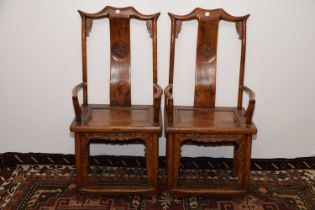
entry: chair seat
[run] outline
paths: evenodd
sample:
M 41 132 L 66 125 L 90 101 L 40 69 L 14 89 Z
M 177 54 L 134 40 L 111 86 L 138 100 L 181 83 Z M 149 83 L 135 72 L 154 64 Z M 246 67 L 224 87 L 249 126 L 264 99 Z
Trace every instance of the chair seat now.
M 167 133 L 198 133 L 202 132 L 209 133 L 220 133 L 243 134 L 254 134 L 258 132 L 253 122 L 250 126 L 246 124 L 245 109 L 238 109 L 235 107 L 218 107 L 214 109 L 202 108 L 195 108 L 191 106 L 174 106 L 173 117 L 173 124 L 169 124 L 166 122 L 165 128 Z
M 82 118 L 81 122 L 73 121 L 69 129 L 73 132 L 114 132 L 143 131 L 160 133 L 162 131 L 162 127 L 160 123 L 154 123 L 153 119 L 154 111 L 152 105 L 143 105 L 121 106 L 115 106 L 94 104 L 90 104 L 86 106 L 82 106 Z

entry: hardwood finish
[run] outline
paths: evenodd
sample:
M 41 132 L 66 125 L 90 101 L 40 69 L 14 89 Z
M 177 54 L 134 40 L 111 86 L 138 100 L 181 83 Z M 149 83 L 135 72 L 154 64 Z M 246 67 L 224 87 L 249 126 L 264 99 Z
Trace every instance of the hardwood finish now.
M 133 7 L 117 8 L 107 6 L 99 12 L 92 14 L 79 11 L 82 19 L 82 83 L 75 86 L 72 93 L 72 97 L 75 113 L 75 118 L 70 126 L 70 130 L 75 133 L 76 173 L 76 181 L 78 192 L 82 193 L 103 194 L 126 194 L 141 193 L 152 194 L 156 193 L 158 185 L 158 140 L 162 130 L 160 105 L 161 101 L 161 96 L 163 91 L 157 83 L 157 20 L 159 13 L 151 15 L 144 15 L 136 11 Z M 88 175 L 89 161 L 88 163 L 89 151 L 89 144 L 93 141 L 108 143 L 133 143 L 135 140 L 143 142 L 145 146 L 145 152 L 147 175 L 148 179 L 147 186 L 108 186 L 94 185 L 89 183 Z M 93 19 L 109 18 L 110 34 L 110 104 L 106 105 L 94 104 L 88 104 L 88 97 L 87 58 L 87 38 L 92 28 Z M 131 100 L 131 76 L 130 63 L 131 59 L 130 42 L 130 19 L 133 18 L 146 22 L 150 38 L 152 38 L 153 53 L 153 105 L 132 105 Z M 78 91 L 83 88 L 83 103 L 81 106 L 78 99 Z
M 247 193 L 250 180 L 250 164 L 252 136 L 258 132 L 252 120 L 255 104 L 255 95 L 253 91 L 244 85 L 245 52 L 246 48 L 246 21 L 249 15 L 238 17 L 231 16 L 222 9 L 209 10 L 197 8 L 188 14 L 183 16 L 176 15 L 169 13 L 171 20 L 170 64 L 169 71 L 169 84 L 165 89 L 165 133 L 167 140 L 167 188 L 170 193 L 181 195 L 185 194 L 218 195 L 243 195 Z M 178 185 L 178 173 L 181 155 L 181 148 L 184 143 L 195 144 L 207 144 L 215 146 L 220 145 L 234 145 L 234 158 L 232 175 L 238 178 L 238 186 L 223 186 L 211 189 L 198 186 L 194 187 L 191 186 L 187 187 Z M 233 107 L 216 107 L 215 103 L 216 91 L 216 74 L 217 48 L 219 24 L 221 20 L 227 21 L 235 23 L 236 30 L 242 43 L 241 48 L 238 101 L 237 106 Z M 181 30 L 182 21 L 189 21 L 197 20 L 198 24 L 196 59 L 194 106 L 174 106 L 172 93 L 173 87 L 175 50 L 175 42 Z M 249 103 L 246 109 L 242 107 L 243 95 L 244 92 L 249 95 Z

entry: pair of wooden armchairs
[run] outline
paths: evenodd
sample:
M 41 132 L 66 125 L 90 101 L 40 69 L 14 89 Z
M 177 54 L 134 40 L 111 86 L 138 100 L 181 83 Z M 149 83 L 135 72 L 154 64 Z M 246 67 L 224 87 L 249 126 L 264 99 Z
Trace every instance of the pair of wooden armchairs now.
M 82 48 L 83 82 L 73 89 L 73 102 L 75 113 L 75 118 L 71 125 L 71 131 L 75 133 L 76 175 L 77 190 L 81 193 L 122 194 L 140 193 L 145 194 L 155 194 L 158 188 L 158 142 L 162 132 L 162 120 L 160 107 L 163 91 L 157 83 L 157 20 L 160 14 L 144 15 L 139 13 L 133 7 L 121 8 L 106 7 L 98 13 L 92 14 L 79 11 L 82 19 Z M 252 121 L 252 117 L 255 104 L 254 93 L 248 88 L 243 85 L 244 81 L 245 52 L 246 44 L 246 21 L 249 16 L 236 17 L 229 15 L 223 9 L 208 10 L 197 8 L 185 16 L 171 15 L 171 35 L 169 85 L 164 91 L 165 103 L 164 123 L 167 142 L 167 190 L 173 194 L 212 194 L 239 195 L 247 193 L 249 182 L 252 135 L 256 133 L 256 128 Z M 88 169 L 89 145 L 92 141 L 125 143 L 140 141 L 144 143 L 147 175 L 147 184 L 142 186 L 135 185 L 113 186 L 93 184 L 89 183 Z M 181 153 L 181 146 L 186 143 L 229 144 L 234 146 L 233 176 L 237 177 L 235 186 L 221 186 L 212 188 L 186 187 L 178 184 Z M 237 32 L 242 43 L 241 50 L 238 102 L 236 107 L 228 108 L 215 106 L 216 85 L 216 69 L 218 30 L 220 20 L 235 22 Z M 88 104 L 87 69 L 87 37 L 91 29 L 93 19 L 109 18 L 110 34 L 110 105 Z M 153 53 L 153 105 L 131 105 L 130 62 L 130 18 L 146 21 L 148 31 L 152 39 Z M 173 84 L 175 48 L 175 41 L 181 29 L 181 22 L 192 20 L 198 20 L 198 30 L 194 106 L 174 106 L 172 94 Z M 249 101 L 247 109 L 242 108 L 243 92 L 249 93 Z M 78 104 L 78 90 L 83 88 L 83 105 Z

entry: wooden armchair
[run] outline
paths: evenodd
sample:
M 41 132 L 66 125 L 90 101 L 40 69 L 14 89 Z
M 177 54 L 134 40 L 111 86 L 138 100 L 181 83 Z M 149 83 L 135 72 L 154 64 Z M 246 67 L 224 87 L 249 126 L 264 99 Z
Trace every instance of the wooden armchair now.
M 82 193 L 122 194 L 143 193 L 154 194 L 158 186 L 158 139 L 162 132 L 160 104 L 162 90 L 157 83 L 157 21 L 159 13 L 148 15 L 144 15 L 135 10 L 133 7 L 117 8 L 107 6 L 98 13 L 91 14 L 79 11 L 82 19 L 82 46 L 83 82 L 74 87 L 72 97 L 75 113 L 75 118 L 71 125 L 70 130 L 75 133 L 76 176 L 76 182 L 78 191 Z M 101 186 L 97 184 L 90 184 L 88 177 L 88 171 L 89 143 L 95 140 L 99 142 L 122 143 L 130 143 L 135 140 L 143 142 L 145 146 L 145 152 L 147 175 L 148 181 L 146 186 L 119 186 L 115 185 L 111 186 Z M 88 104 L 87 59 L 87 38 L 92 27 L 92 20 L 103 18 L 108 18 L 110 27 L 110 105 Z M 130 62 L 130 18 L 146 21 L 149 34 L 152 39 L 153 51 L 153 105 L 131 105 Z M 78 91 L 83 88 L 83 103 L 81 106 L 78 100 Z
M 165 90 L 165 133 L 167 140 L 167 183 L 168 191 L 172 194 L 201 194 L 234 195 L 246 194 L 248 189 L 250 173 L 250 166 L 252 135 L 256 134 L 257 130 L 252 120 L 255 104 L 255 96 L 254 92 L 244 85 L 244 73 L 246 41 L 246 22 L 249 15 L 239 17 L 235 17 L 228 14 L 223 9 L 208 10 L 197 8 L 188 14 L 181 16 L 168 13 L 171 19 L 171 39 L 169 80 L 169 84 Z M 186 186 L 179 184 L 179 169 L 181 154 L 181 147 L 184 143 L 197 144 L 209 144 L 214 146 L 221 145 L 234 145 L 234 158 L 232 175 L 238 178 L 235 185 L 224 186 L 220 185 L 203 188 L 202 186 Z M 235 22 L 237 32 L 242 43 L 241 48 L 240 68 L 238 98 L 238 103 L 236 107 L 215 107 L 216 83 L 216 70 L 218 29 L 220 20 Z M 181 29 L 181 22 L 191 20 L 198 20 L 198 28 L 195 80 L 195 85 L 194 106 L 174 106 L 172 93 L 173 87 L 175 43 L 177 37 Z M 249 94 L 249 103 L 247 109 L 242 108 L 243 98 L 243 92 Z

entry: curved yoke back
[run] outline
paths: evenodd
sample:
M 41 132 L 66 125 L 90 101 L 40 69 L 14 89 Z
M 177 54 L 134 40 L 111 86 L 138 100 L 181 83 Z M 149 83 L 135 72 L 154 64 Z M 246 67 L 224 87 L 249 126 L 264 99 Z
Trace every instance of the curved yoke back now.
M 144 21 L 147 21 L 147 28 L 151 38 L 152 38 L 153 52 L 153 83 L 157 84 L 157 31 L 157 20 L 159 13 L 148 15 L 141 14 L 132 7 L 118 8 L 107 6 L 104 9 L 97 13 L 91 14 L 79 11 L 82 19 L 82 58 L 83 82 L 87 82 L 87 50 L 86 41 L 92 27 L 92 20 L 95 19 L 109 18 L 110 34 L 110 104 L 117 106 L 131 106 L 130 61 L 130 19 L 133 18 Z M 83 104 L 88 105 L 88 94 L 87 87 L 83 87 Z
M 244 77 L 245 49 L 246 51 L 246 21 L 249 16 L 235 17 L 228 14 L 222 9 L 208 10 L 197 8 L 190 13 L 184 16 L 180 16 L 169 13 L 172 21 L 171 36 L 170 72 L 169 84 L 173 84 L 174 66 L 175 41 L 181 29 L 182 21 L 198 20 L 197 48 L 196 61 L 195 84 L 194 106 L 197 108 L 215 108 L 216 83 L 216 73 L 217 51 L 219 21 L 223 20 L 231 22 L 235 22 L 237 32 L 242 42 L 240 68 L 239 85 L 243 85 Z M 238 108 L 242 108 L 242 90 L 239 90 L 238 97 Z

